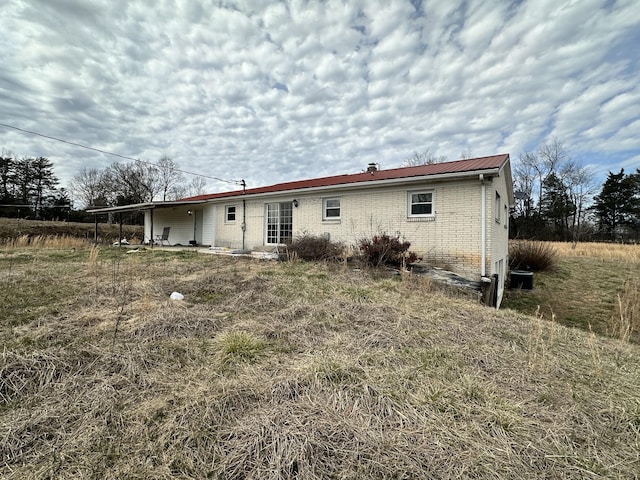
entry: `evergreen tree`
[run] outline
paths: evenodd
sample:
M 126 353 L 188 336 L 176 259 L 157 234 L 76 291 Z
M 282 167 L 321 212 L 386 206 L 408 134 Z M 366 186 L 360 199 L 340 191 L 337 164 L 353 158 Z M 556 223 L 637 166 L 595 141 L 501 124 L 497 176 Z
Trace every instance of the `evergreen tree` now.
M 541 214 L 551 225 L 553 229 L 552 234 L 555 239 L 562 240 L 569 240 L 569 218 L 574 215 L 576 208 L 570 197 L 567 186 L 564 183 L 555 173 L 551 173 L 543 182 L 543 195 L 541 201 Z
M 9 155 L 7 155 L 3 153 L 0 157 L 0 203 L 5 204 L 13 203 L 12 189 L 14 172 L 14 159 Z
M 48 159 L 44 157 L 38 157 L 31 161 L 31 193 L 32 201 L 35 210 L 36 218 L 42 218 L 43 207 L 47 204 L 49 199 L 56 189 L 56 185 L 58 184 L 58 180 L 53 173 L 53 163 Z
M 605 233 L 608 239 L 617 240 L 622 234 L 622 227 L 626 226 L 632 228 L 639 223 L 638 219 L 640 211 L 640 172 L 632 175 L 625 175 L 623 168 L 618 174 L 609 173 L 600 193 L 594 199 L 593 209 L 598 219 L 601 230 Z

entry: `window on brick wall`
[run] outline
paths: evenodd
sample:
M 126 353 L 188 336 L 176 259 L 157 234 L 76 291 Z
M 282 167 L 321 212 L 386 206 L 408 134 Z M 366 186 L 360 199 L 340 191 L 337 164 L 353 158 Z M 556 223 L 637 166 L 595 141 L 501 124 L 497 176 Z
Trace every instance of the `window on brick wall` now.
M 429 217 L 434 215 L 434 209 L 433 205 L 434 199 L 434 192 L 429 190 L 424 191 L 420 191 L 408 192 L 408 217 Z
M 501 199 L 500 195 L 496 190 L 495 195 L 495 219 L 497 223 L 500 223 L 501 219 Z
M 341 202 L 340 198 L 324 198 L 323 201 L 323 220 L 339 220 L 341 217 Z

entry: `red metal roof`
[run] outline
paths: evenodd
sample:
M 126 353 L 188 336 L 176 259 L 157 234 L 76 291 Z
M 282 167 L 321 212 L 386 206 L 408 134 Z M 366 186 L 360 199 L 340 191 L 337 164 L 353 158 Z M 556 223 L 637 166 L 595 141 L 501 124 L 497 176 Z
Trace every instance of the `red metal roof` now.
M 268 193 L 272 193 L 318 187 L 334 186 L 384 180 L 388 180 L 404 178 L 457 173 L 464 174 L 476 171 L 500 169 L 510 157 L 507 153 L 499 155 L 410 167 L 399 168 L 326 177 L 282 183 L 268 186 L 246 189 L 246 192 L 241 190 L 194 196 L 180 199 L 184 201 L 195 201 L 208 200 L 235 196 Z

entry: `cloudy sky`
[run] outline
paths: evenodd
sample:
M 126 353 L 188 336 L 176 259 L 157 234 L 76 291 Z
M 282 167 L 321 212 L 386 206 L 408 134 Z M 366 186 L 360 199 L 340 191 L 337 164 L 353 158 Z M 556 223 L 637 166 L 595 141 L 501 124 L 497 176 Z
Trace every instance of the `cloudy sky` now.
M 636 0 L 532 0 L 514 1 L 416 0 L 294 1 L 286 3 L 252 0 L 3 0 L 0 10 L 0 123 L 152 162 L 167 154 L 185 170 L 226 179 L 246 179 L 249 187 L 311 177 L 358 172 L 374 161 L 384 168 L 397 167 L 414 152 L 426 149 L 454 160 L 464 152 L 479 156 L 510 152 L 512 159 L 556 136 L 574 157 L 604 176 L 608 170 L 640 168 L 640 3 Z M 82 166 L 102 168 L 121 159 L 0 126 L 0 148 L 19 156 L 47 156 L 64 186 Z M 227 190 L 235 187 L 208 179 L 207 191 Z

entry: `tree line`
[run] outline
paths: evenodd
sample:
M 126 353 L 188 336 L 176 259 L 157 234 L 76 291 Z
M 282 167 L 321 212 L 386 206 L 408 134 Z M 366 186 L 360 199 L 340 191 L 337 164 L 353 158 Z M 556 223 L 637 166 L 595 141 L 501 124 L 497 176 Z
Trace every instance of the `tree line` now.
M 73 178 L 69 189 L 59 188 L 59 180 L 54 174 L 53 163 L 45 157 L 32 158 L 28 157 L 18 158 L 11 154 L 3 151 L 0 157 L 0 216 L 54 220 L 93 220 L 84 213 L 88 208 L 117 206 L 148 202 L 155 200 L 174 200 L 188 196 L 202 194 L 206 186 L 202 177 L 196 177 L 188 183 L 173 159 L 164 155 L 157 163 L 138 161 L 114 163 L 103 169 L 83 167 Z M 138 223 L 142 220 L 139 214 L 127 215 L 126 221 Z
M 609 172 L 602 186 L 595 182 L 593 172 L 573 159 L 559 140 L 554 139 L 533 151 L 521 153 L 513 165 L 513 177 L 516 202 L 511 214 L 510 231 L 511 238 L 566 241 L 601 240 L 614 241 L 640 241 L 640 169 L 627 174 L 622 168 L 618 173 Z M 158 200 L 172 200 L 204 193 L 206 185 L 201 176 L 187 182 L 172 157 L 164 156 L 156 163 L 138 161 L 114 163 L 105 168 L 83 168 L 73 177 L 70 190 L 60 187 L 51 161 L 44 157 L 17 157 L 2 150 L 0 157 L 0 216 L 11 217 L 88 221 L 93 220 L 83 212 L 88 208 L 127 205 Z M 427 148 L 423 153 L 415 153 L 404 161 L 405 166 L 446 161 L 446 157 L 437 155 Z M 129 214 L 124 221 L 138 223 L 142 221 L 140 214 Z M 464 158 L 472 155 L 463 152 Z
M 58 188 L 58 178 L 54 175 L 52 162 L 44 157 L 27 157 L 17 158 L 10 154 L 3 151 L 0 155 L 0 215 L 7 217 L 27 217 L 39 219 L 55 218 L 68 219 L 70 214 L 71 206 L 70 192 L 63 188 Z
M 592 240 L 601 241 L 640 241 L 640 169 L 626 174 L 623 169 L 618 173 L 609 172 L 605 183 L 598 186 L 592 171 L 573 159 L 558 139 L 554 138 L 533 151 L 523 152 L 512 164 L 515 204 L 511 212 L 510 237 L 537 240 L 574 241 Z M 429 147 L 420 152 L 415 152 L 404 160 L 401 166 L 413 166 L 445 162 L 447 157 L 438 154 Z M 469 158 L 473 156 L 470 151 L 463 151 L 459 158 Z
M 554 139 L 532 152 L 523 152 L 513 166 L 513 175 L 516 204 L 512 212 L 511 237 L 544 240 L 567 241 L 599 240 L 614 241 L 640 241 L 640 168 L 633 173 L 625 173 L 623 168 L 619 173 L 609 172 L 606 180 L 601 186 L 595 182 L 593 172 L 573 159 L 559 140 Z

